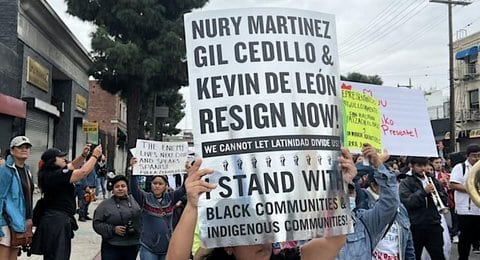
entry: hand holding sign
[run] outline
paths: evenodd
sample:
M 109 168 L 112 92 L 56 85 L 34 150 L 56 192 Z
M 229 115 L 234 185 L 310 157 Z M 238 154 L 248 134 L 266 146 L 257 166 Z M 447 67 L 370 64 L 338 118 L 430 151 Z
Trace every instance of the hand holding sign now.
M 356 175 L 357 174 L 357 170 L 354 164 L 352 155 L 349 151 L 349 150 L 345 148 L 341 148 L 341 155 L 339 158 L 339 162 L 340 166 L 343 176 L 344 181 L 348 183 L 351 183 L 353 179 Z
M 136 157 L 132 157 L 129 162 L 129 164 L 132 168 L 138 161 L 138 159 Z
M 187 191 L 187 205 L 198 207 L 198 201 L 200 194 L 205 192 L 209 192 L 215 188 L 216 188 L 216 184 L 212 184 L 205 181 L 201 179 L 205 175 L 213 173 L 213 169 L 208 168 L 200 169 L 202 161 L 201 159 L 196 159 L 192 166 L 188 161 L 186 166 L 188 175 L 188 177 L 185 181 L 185 187 Z
M 215 188 L 216 184 L 211 184 L 201 179 L 204 176 L 213 172 L 213 169 L 200 169 L 202 160 L 197 158 L 193 163 L 187 162 L 186 165 L 188 176 L 185 182 L 185 188 L 187 192 L 187 204 L 177 225 L 172 235 L 167 252 L 166 259 L 169 260 L 186 259 L 184 260 L 190 259 L 190 254 L 193 243 L 193 237 L 197 221 L 198 211 L 197 207 L 199 195 L 204 192 L 208 192 Z
M 369 160 L 375 168 L 377 168 L 386 161 L 387 161 L 389 157 L 388 150 L 384 149 L 382 154 L 377 153 L 375 148 L 374 148 L 369 144 L 364 144 L 364 148 L 362 150 L 363 157 Z

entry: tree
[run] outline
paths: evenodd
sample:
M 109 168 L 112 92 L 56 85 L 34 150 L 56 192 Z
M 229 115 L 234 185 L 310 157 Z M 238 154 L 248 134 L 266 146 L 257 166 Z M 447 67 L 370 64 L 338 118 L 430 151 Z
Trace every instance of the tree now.
M 170 89 L 165 89 L 155 95 L 151 95 L 147 102 L 143 104 L 147 107 L 141 112 L 145 113 L 143 121 L 148 122 L 145 130 L 150 132 L 152 139 L 161 139 L 163 134 L 169 135 L 173 135 L 177 134 L 181 131 L 175 127 L 180 120 L 186 115 L 183 111 L 185 107 L 185 102 L 182 96 L 178 91 L 181 88 L 168 88 Z M 168 107 L 169 112 L 168 118 L 157 118 L 157 120 L 153 120 L 154 112 L 154 106 L 155 102 L 158 106 L 163 106 Z M 154 128 L 160 134 L 155 134 L 153 131 Z M 156 122 L 156 127 L 152 127 L 154 122 Z M 154 100 L 156 96 L 156 102 Z
M 376 75 L 371 76 L 362 74 L 357 72 L 349 72 L 346 77 L 342 75 L 341 78 L 341 80 L 356 82 L 372 84 L 378 85 L 382 85 L 383 83 L 383 81 L 380 76 Z
M 183 14 L 195 8 L 202 7 L 208 0 L 138 0 L 134 1 L 124 0 L 98 0 L 94 1 L 76 0 L 65 0 L 68 6 L 67 12 L 85 21 L 91 22 L 97 26 L 97 30 L 92 34 L 92 54 L 94 62 L 91 72 L 93 76 L 101 81 L 101 87 L 113 94 L 121 92 L 122 97 L 126 98 L 128 112 L 127 117 L 128 143 L 129 147 L 134 147 L 136 139 L 142 131 L 141 113 L 142 101 L 152 93 L 169 93 L 173 90 L 178 90 L 180 86 L 187 84 L 187 76 L 185 58 L 183 19 Z M 165 99 L 173 99 L 165 104 L 175 104 L 174 109 L 180 108 L 179 104 L 178 95 L 166 95 Z M 177 110 L 172 114 L 178 114 Z

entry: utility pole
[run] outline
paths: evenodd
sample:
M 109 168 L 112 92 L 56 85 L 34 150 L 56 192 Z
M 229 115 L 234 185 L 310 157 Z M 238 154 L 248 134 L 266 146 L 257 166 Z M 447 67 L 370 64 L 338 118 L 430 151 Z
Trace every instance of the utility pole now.
M 449 111 L 450 119 L 450 146 L 451 152 L 456 152 L 456 129 L 455 106 L 455 97 L 454 74 L 454 69 L 453 46 L 453 36 L 452 13 L 452 5 L 461 5 L 466 6 L 472 3 L 469 1 L 463 1 L 441 0 L 430 0 L 430 2 L 446 4 L 448 5 L 448 18 L 449 56 L 449 77 L 450 107 Z

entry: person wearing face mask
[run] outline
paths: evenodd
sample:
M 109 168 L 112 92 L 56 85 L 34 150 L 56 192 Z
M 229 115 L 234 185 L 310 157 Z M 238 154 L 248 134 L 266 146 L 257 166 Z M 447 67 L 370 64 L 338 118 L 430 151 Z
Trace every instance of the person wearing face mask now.
M 365 208 L 365 202 L 363 201 L 365 197 L 364 191 L 357 187 L 349 189 L 351 205 L 353 211 L 354 225 L 354 232 L 347 235 L 346 243 L 341 249 L 337 259 L 352 259 L 371 260 L 374 249 L 385 233 L 385 231 L 394 218 L 399 204 L 398 197 L 398 193 L 395 174 L 391 172 L 385 167 L 384 163 L 389 157 L 385 150 L 383 154 L 379 155 L 373 147 L 369 145 L 365 145 L 362 151 L 364 158 L 368 159 L 373 168 L 373 174 L 380 191 L 378 201 L 370 208 Z
M 111 180 L 111 184 L 113 196 L 99 204 L 94 213 L 93 223 L 93 227 L 96 233 L 102 235 L 101 254 L 102 259 L 114 259 L 135 260 L 137 256 L 140 234 L 142 228 L 141 215 L 141 211 L 140 207 L 136 201 L 128 195 L 128 182 L 126 177 L 122 175 L 117 175 Z
M 66 260 L 70 259 L 71 247 L 71 241 L 78 226 L 74 217 L 76 209 L 74 183 L 86 177 L 95 165 L 102 153 L 102 146 L 98 145 L 93 151 L 92 155 L 86 162 L 85 159 L 90 151 L 90 146 L 86 144 L 81 155 L 69 163 L 66 159 L 66 153 L 56 148 L 50 148 L 42 154 L 38 177 L 39 188 L 43 194 L 43 209 L 38 220 L 33 219 L 34 223 L 38 221 L 38 225 L 34 235 L 30 251 L 34 254 L 43 255 L 45 260 Z
M 471 247 L 476 244 L 480 236 L 480 208 L 475 205 L 472 201 L 469 194 L 466 192 L 465 183 L 469 174 L 475 174 L 470 172 L 473 167 L 480 159 L 480 146 L 475 144 L 468 146 L 466 150 L 467 159 L 462 163 L 458 163 L 452 170 L 450 181 L 450 188 L 454 190 L 455 209 L 458 216 L 458 219 L 460 231 L 458 246 L 459 260 L 468 259 Z
M 164 260 L 166 256 L 170 238 L 173 231 L 172 224 L 172 219 L 173 213 L 176 203 L 184 197 L 186 193 L 185 187 L 183 185 L 176 190 L 168 190 L 168 181 L 167 176 L 161 175 L 152 176 L 151 184 L 151 191 L 147 192 L 140 189 L 136 176 L 132 176 L 130 171 L 130 189 L 134 198 L 142 208 L 143 224 L 147 228 L 143 229 L 140 239 L 140 256 L 141 260 Z M 130 164 L 133 168 L 137 161 L 136 158 L 132 158 Z
M 444 243 L 443 238 L 443 229 L 441 225 L 441 217 L 433 196 L 438 196 L 444 205 L 448 205 L 448 198 L 439 181 L 435 178 L 430 177 L 425 173 L 428 162 L 428 159 L 423 157 L 411 157 L 409 162 L 411 166 L 411 175 L 409 175 L 401 182 L 399 187 L 400 199 L 407 209 L 410 220 L 416 258 L 417 260 L 421 259 L 422 251 L 425 246 L 431 258 L 441 260 L 446 258 L 443 252 Z

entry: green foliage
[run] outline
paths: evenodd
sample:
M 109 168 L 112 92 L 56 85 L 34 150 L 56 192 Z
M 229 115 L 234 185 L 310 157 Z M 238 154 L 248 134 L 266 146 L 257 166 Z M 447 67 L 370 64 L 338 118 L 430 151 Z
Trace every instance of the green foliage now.
M 68 7 L 67 12 L 97 26 L 97 30 L 92 35 L 92 55 L 95 63 L 91 71 L 93 76 L 101 81 L 101 87 L 112 93 L 121 93 L 123 97 L 127 99 L 129 137 L 136 139 L 139 132 L 136 128 L 143 127 L 143 122 L 139 122 L 142 98 L 152 93 L 167 93 L 165 102 L 170 108 L 172 117 L 169 118 L 169 125 L 174 125 L 181 119 L 183 103 L 181 96 L 177 93 L 180 86 L 187 84 L 187 69 L 185 59 L 185 51 L 183 21 L 183 14 L 192 10 L 203 6 L 208 0 L 65 0 Z M 172 134 L 175 130 L 168 129 Z M 131 128 L 132 123 L 137 125 Z M 130 122 L 134 119 L 138 122 Z
M 341 80 L 356 82 L 372 84 L 378 85 L 382 85 L 383 83 L 383 81 L 380 76 L 376 75 L 366 75 L 356 72 L 349 72 L 346 77 L 342 75 L 341 78 Z
M 162 133 L 169 135 L 173 135 L 177 134 L 181 131 L 174 126 L 186 115 L 183 111 L 185 107 L 185 102 L 182 97 L 182 95 L 178 93 L 178 89 L 170 89 L 168 90 L 157 94 L 157 104 L 161 104 L 169 107 L 169 117 L 162 121 L 159 127 L 162 129 Z
M 164 134 L 169 135 L 174 135 L 179 133 L 180 129 L 175 128 L 176 124 L 186 115 L 183 111 L 185 107 L 185 102 L 183 99 L 182 95 L 178 93 L 179 88 L 169 88 L 157 93 L 156 92 L 157 101 L 156 99 L 157 106 L 165 106 L 169 108 L 169 118 L 157 118 L 156 123 L 156 130 Z M 143 104 L 146 107 L 145 112 L 147 112 L 144 116 L 147 123 L 145 127 L 145 132 L 150 132 L 153 138 L 153 121 L 154 101 L 155 95 L 152 95 L 144 99 L 149 100 Z M 157 136 L 157 139 L 160 139 L 160 136 Z

